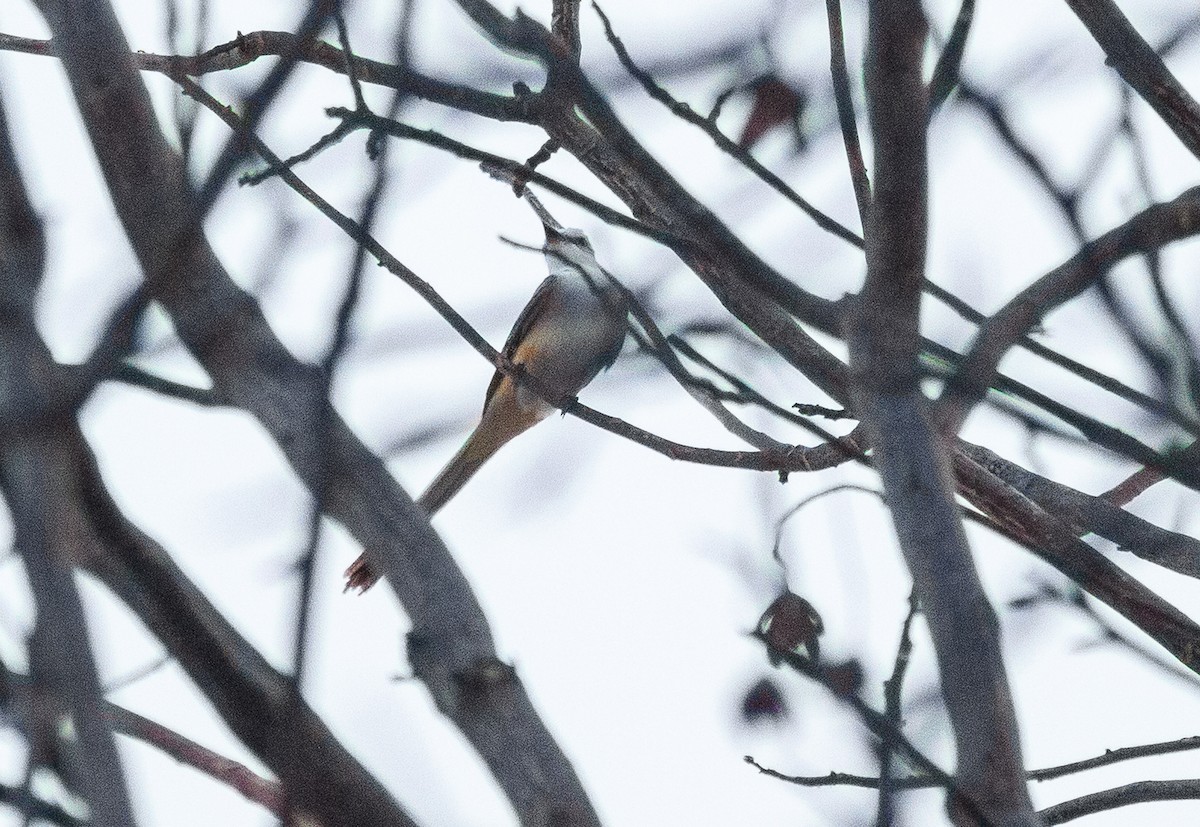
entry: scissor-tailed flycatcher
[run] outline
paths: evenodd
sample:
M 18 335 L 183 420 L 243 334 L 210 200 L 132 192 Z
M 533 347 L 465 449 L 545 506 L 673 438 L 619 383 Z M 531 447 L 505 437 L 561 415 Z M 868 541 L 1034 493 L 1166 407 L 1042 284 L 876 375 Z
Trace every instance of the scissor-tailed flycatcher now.
M 598 265 L 590 243 L 581 230 L 561 228 L 529 193 L 525 194 L 542 219 L 546 233 L 545 255 L 550 272 L 519 316 L 503 348 L 503 354 L 537 379 L 538 391 L 497 370 L 487 390 L 481 421 L 452 460 L 445 467 L 416 502 L 432 517 L 502 445 L 548 416 L 555 408 L 547 399 L 556 401 L 571 398 L 617 358 L 625 338 L 628 303 L 624 290 Z M 367 590 L 378 580 L 364 553 L 345 571 L 347 589 Z

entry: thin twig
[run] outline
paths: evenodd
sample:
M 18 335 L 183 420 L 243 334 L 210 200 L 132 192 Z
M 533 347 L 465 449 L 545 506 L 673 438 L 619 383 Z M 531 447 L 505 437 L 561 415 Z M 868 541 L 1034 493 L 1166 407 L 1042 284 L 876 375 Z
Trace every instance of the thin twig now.
M 106 682 L 103 687 L 104 694 L 109 695 L 117 692 L 154 674 L 173 661 L 174 659 L 170 653 L 164 653 L 149 663 L 119 677 Z
M 367 108 L 363 95 L 361 83 L 355 65 L 357 59 L 352 50 L 349 41 L 349 36 L 344 14 L 340 4 L 334 11 L 333 16 L 336 26 L 339 40 L 346 66 L 345 74 L 349 80 L 356 109 L 366 112 Z
M 311 633 L 313 590 L 317 559 L 320 549 L 322 519 L 329 494 L 329 455 L 332 449 L 330 434 L 333 412 L 331 396 L 336 371 L 349 343 L 350 322 L 362 292 L 367 252 L 365 245 L 360 240 L 354 247 L 349 275 L 335 314 L 332 342 L 321 363 L 321 380 L 313 396 L 312 448 L 317 475 L 309 517 L 306 547 L 298 563 L 300 581 L 297 599 L 297 616 L 293 655 L 294 672 L 293 679 L 297 691 L 301 691 L 309 637 Z M 388 181 L 389 141 L 378 145 L 368 137 L 367 154 L 373 159 L 374 171 L 372 186 L 364 199 L 357 225 L 364 237 L 370 237 Z M 337 18 L 342 48 L 348 62 L 354 59 L 343 19 L 339 13 Z M 407 24 L 403 18 L 397 32 L 396 50 L 401 61 L 405 61 Z M 349 70 L 358 110 L 364 113 L 369 112 L 355 75 Z M 394 117 L 402 101 L 402 94 L 398 90 L 392 94 L 387 113 L 388 118 Z M 287 822 L 292 823 L 297 815 L 289 809 Z M 411 7 L 405 7 L 406 14 L 411 12 Z
M 277 781 L 264 778 L 242 764 L 205 747 L 161 724 L 114 703 L 106 703 L 106 714 L 115 731 L 153 746 L 181 763 L 193 768 L 237 791 L 247 799 L 263 807 L 276 816 L 283 817 L 286 813 L 282 785 Z
M 181 76 L 196 77 L 215 72 L 233 70 L 250 64 L 262 57 L 292 55 L 298 60 L 339 73 L 346 71 L 346 58 L 338 48 L 316 38 L 302 39 L 297 34 L 277 31 L 257 31 L 239 35 L 232 41 L 218 45 L 199 55 L 164 55 L 142 52 L 130 53 L 130 59 L 136 68 L 176 77 Z M 360 57 L 353 62 L 356 74 L 362 82 L 393 88 L 422 99 L 458 110 L 505 122 L 530 122 L 532 117 L 525 102 L 513 96 L 498 95 L 438 80 L 413 70 Z M 55 47 L 53 41 L 21 37 L 0 33 L 0 50 L 44 56 L 55 55 Z
M 167 396 L 207 407 L 227 406 L 231 403 L 223 399 L 215 389 L 205 389 L 161 377 L 128 362 L 122 362 L 113 371 L 110 378 L 132 386 L 139 387 Z
M 806 787 L 844 786 L 871 789 L 881 789 L 882 778 L 832 771 L 826 775 L 814 776 L 806 776 L 788 775 L 763 765 L 751 756 L 744 756 L 745 762 L 756 768 L 762 774 L 793 784 Z M 900 790 L 926 789 L 943 786 L 938 780 L 929 776 L 910 776 L 891 778 L 891 783 Z
M 1200 736 L 1191 736 L 1172 741 L 1106 750 L 1104 754 L 1090 758 L 1033 771 L 1028 774 L 1029 779 L 1035 781 L 1045 781 L 1130 760 L 1200 749 Z
M 826 674 L 808 659 L 789 651 L 782 651 L 772 648 L 771 653 L 776 659 L 828 689 L 835 697 L 850 707 L 873 735 L 882 741 L 890 742 L 896 750 L 906 756 L 907 760 L 930 780 L 929 786 L 938 786 L 947 790 L 953 801 L 961 805 L 975 816 L 981 826 L 990 824 L 977 805 L 962 788 L 954 776 L 942 769 L 895 727 L 888 717 L 874 709 L 857 695 L 837 691 L 829 686 Z M 747 756 L 747 762 L 762 769 L 753 759 Z M 785 780 L 791 779 L 778 773 L 771 774 Z M 757 632 L 756 637 L 766 640 Z
M 912 647 L 911 627 L 920 608 L 915 587 L 908 596 L 908 611 L 902 625 L 897 650 L 891 675 L 884 683 L 885 715 L 893 724 L 897 731 L 903 731 L 903 717 L 902 696 L 903 682 L 910 660 Z M 889 827 L 894 819 L 892 795 L 899 779 L 892 774 L 893 749 L 890 742 L 883 741 L 879 748 L 880 778 L 878 812 L 876 822 L 879 827 Z
M 929 85 L 929 112 L 931 117 L 957 86 L 967 39 L 971 29 L 975 5 L 975 0 L 962 0 L 959 11 L 949 37 L 936 63 Z
M 815 207 L 754 158 L 752 154 L 724 135 L 713 121 L 692 109 L 688 104 L 676 100 L 633 61 L 624 45 L 615 33 L 608 18 L 597 2 L 593 1 L 593 7 L 601 19 L 609 41 L 623 66 L 643 87 L 650 96 L 664 105 L 676 116 L 698 128 L 711 138 L 720 149 L 737 160 L 777 192 L 802 210 L 820 227 L 833 235 L 861 248 L 863 243 L 861 237 Z
M 246 153 L 248 135 L 253 135 L 300 61 L 298 51 L 294 48 L 281 53 L 281 60 L 274 65 L 263 80 L 245 102 L 243 108 L 245 114 L 239 120 L 240 127 L 225 142 L 204 181 L 195 193 L 190 220 L 192 227 L 200 225 L 233 171 Z M 340 6 L 340 0 L 311 0 L 296 33 L 296 43 L 306 42 L 317 34 L 329 18 Z
M 462 143 L 433 130 L 421 129 L 371 114 L 358 113 L 338 107 L 327 109 L 327 114 L 355 127 L 384 133 L 399 138 L 414 140 L 443 150 L 464 159 L 499 168 L 518 176 L 523 176 L 527 183 L 536 184 L 557 195 L 584 208 L 605 222 L 671 246 L 693 247 L 693 242 L 676 234 L 647 225 L 535 171 L 531 173 L 525 164 Z M 276 168 L 282 164 L 271 164 Z
M 803 511 L 810 504 L 831 495 L 848 491 L 871 494 L 877 497 L 882 497 L 882 491 L 857 484 L 843 483 L 828 487 L 805 497 L 791 507 L 778 518 L 775 525 L 772 549 L 772 557 L 779 563 L 781 567 L 785 567 L 782 555 L 783 533 L 788 522 Z
M 866 226 L 871 197 L 870 183 L 862 153 L 847 66 L 840 0 L 826 0 L 830 48 L 830 69 L 836 105 L 853 187 L 862 226 Z

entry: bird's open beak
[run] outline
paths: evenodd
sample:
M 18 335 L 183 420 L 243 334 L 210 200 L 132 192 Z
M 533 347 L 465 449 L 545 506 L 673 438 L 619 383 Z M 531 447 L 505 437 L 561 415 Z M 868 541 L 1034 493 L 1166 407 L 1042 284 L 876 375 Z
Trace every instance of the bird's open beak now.
M 563 240 L 563 235 L 558 229 L 548 223 L 543 222 L 546 240 L 546 244 L 550 245 Z

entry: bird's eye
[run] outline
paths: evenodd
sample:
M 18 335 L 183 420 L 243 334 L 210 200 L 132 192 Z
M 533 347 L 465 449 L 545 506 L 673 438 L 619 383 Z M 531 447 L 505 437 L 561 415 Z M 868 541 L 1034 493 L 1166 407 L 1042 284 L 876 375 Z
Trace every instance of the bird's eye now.
M 572 242 L 581 246 L 590 252 L 594 251 L 589 239 L 582 231 L 576 230 L 569 230 L 563 233 L 565 238 Z

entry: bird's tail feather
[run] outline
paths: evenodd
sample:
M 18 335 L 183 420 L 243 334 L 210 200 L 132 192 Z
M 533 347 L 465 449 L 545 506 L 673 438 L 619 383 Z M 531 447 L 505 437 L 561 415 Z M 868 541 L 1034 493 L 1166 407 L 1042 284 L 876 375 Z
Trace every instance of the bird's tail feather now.
M 488 459 L 504 444 L 516 435 L 495 427 L 485 418 L 466 441 L 458 452 L 439 473 L 416 502 L 431 517 L 452 498 Z
M 431 517 L 456 494 L 474 474 L 499 448 L 535 423 L 536 419 L 525 421 L 525 417 L 507 417 L 503 422 L 497 415 L 497 407 L 488 407 L 482 420 L 457 453 L 438 474 L 416 503 Z M 364 553 L 357 558 L 345 572 L 346 581 L 345 590 L 364 592 L 376 583 L 379 578 Z

